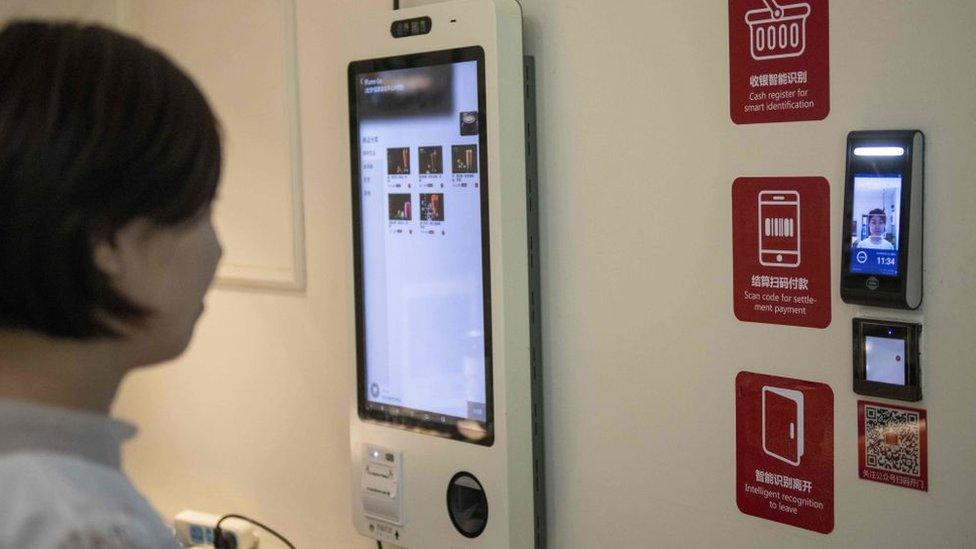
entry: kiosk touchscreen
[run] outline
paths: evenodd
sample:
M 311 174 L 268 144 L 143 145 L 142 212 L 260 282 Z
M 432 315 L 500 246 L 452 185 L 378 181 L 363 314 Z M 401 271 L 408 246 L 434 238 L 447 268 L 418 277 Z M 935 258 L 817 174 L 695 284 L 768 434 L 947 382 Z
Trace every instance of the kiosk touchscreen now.
M 922 298 L 922 231 L 924 140 L 921 131 L 899 131 L 851 132 L 848 137 L 842 253 L 841 294 L 845 302 L 885 307 L 915 309 L 920 305 Z
M 480 46 L 355 63 L 351 93 L 355 93 L 354 133 L 358 134 L 359 175 L 355 202 L 361 369 L 358 402 L 360 416 L 406 426 L 422 427 L 459 440 L 490 446 L 494 440 L 491 335 L 491 279 L 489 275 L 488 194 L 486 157 L 478 153 L 487 146 L 479 114 L 484 112 L 484 53 Z M 464 116 L 474 117 L 468 128 L 462 128 Z
M 348 67 L 357 357 L 356 407 L 350 423 L 354 521 L 361 534 L 404 547 L 526 547 L 543 545 L 542 496 L 539 432 L 533 430 L 542 402 L 533 402 L 532 323 L 530 316 L 529 227 L 526 188 L 526 122 L 520 10 L 514 0 L 466 0 L 374 14 L 350 25 L 350 39 L 361 53 Z

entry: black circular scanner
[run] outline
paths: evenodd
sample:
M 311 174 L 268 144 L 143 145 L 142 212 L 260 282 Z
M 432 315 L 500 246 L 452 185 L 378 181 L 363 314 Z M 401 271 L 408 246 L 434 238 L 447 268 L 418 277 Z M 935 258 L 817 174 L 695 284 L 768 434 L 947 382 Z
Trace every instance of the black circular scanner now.
M 488 516 L 488 502 L 483 488 L 479 481 L 470 473 L 462 471 L 454 475 L 447 488 L 447 507 L 449 516 L 456 529 L 465 537 L 474 538 L 480 535 L 486 527 Z

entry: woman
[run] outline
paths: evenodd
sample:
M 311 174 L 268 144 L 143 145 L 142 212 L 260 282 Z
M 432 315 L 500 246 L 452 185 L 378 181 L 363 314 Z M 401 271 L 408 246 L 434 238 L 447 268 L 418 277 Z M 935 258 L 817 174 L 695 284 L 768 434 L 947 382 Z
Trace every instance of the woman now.
M 164 55 L 134 39 L 100 27 L 28 21 L 10 23 L 0 31 L 0 548 L 154 548 L 179 547 L 170 531 L 119 469 L 119 447 L 136 429 L 108 416 L 121 379 L 133 369 L 171 359 L 184 352 L 203 307 L 202 303 L 222 252 L 211 221 L 210 207 L 217 188 L 221 164 L 221 147 L 216 118 L 196 85 Z

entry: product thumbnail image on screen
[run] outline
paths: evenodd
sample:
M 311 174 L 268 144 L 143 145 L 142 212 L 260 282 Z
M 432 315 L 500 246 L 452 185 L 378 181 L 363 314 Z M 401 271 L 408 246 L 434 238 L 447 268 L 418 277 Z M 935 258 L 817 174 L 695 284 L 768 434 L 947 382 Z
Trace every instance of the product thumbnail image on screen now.
M 898 277 L 899 267 L 898 257 L 899 245 L 899 222 L 901 191 L 901 175 L 870 175 L 856 174 L 854 180 L 853 217 L 850 221 L 852 238 L 851 247 L 850 270 L 854 273 Z
M 366 72 L 354 75 L 359 161 L 359 249 L 362 334 L 361 406 L 436 427 L 485 426 L 490 414 L 490 348 L 489 281 L 487 268 L 487 194 L 481 172 L 484 128 L 479 116 L 483 94 L 483 69 L 475 59 Z
M 433 193 L 420 195 L 421 208 L 420 213 L 422 221 L 437 222 L 444 221 L 444 211 L 443 207 L 444 201 L 444 193 Z
M 478 164 L 477 147 L 474 145 L 454 145 L 452 150 L 454 173 L 476 173 L 478 169 Z
M 391 148 L 387 150 L 387 166 L 389 175 L 410 175 L 410 159 L 409 148 Z
M 420 174 L 443 174 L 443 166 L 442 147 L 438 146 L 432 146 L 428 147 L 419 147 L 420 169 Z

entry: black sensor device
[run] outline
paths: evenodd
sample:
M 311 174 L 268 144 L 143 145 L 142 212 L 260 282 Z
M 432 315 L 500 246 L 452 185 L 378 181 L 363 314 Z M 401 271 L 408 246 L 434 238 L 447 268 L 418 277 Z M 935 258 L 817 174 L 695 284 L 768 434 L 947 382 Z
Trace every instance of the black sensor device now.
M 416 18 L 394 21 L 391 25 L 391 33 L 394 38 L 402 38 L 412 36 L 417 36 L 429 33 L 432 26 L 431 18 L 425 16 Z
M 853 319 L 853 391 L 858 394 L 907 401 L 917 401 L 922 399 L 920 361 L 920 340 L 921 324 L 893 321 L 857 318 Z
M 848 134 L 845 186 L 844 216 L 842 220 L 841 297 L 845 302 L 891 308 L 916 309 L 922 302 L 922 248 L 924 169 L 924 136 L 919 130 L 898 130 L 894 131 L 856 131 Z

